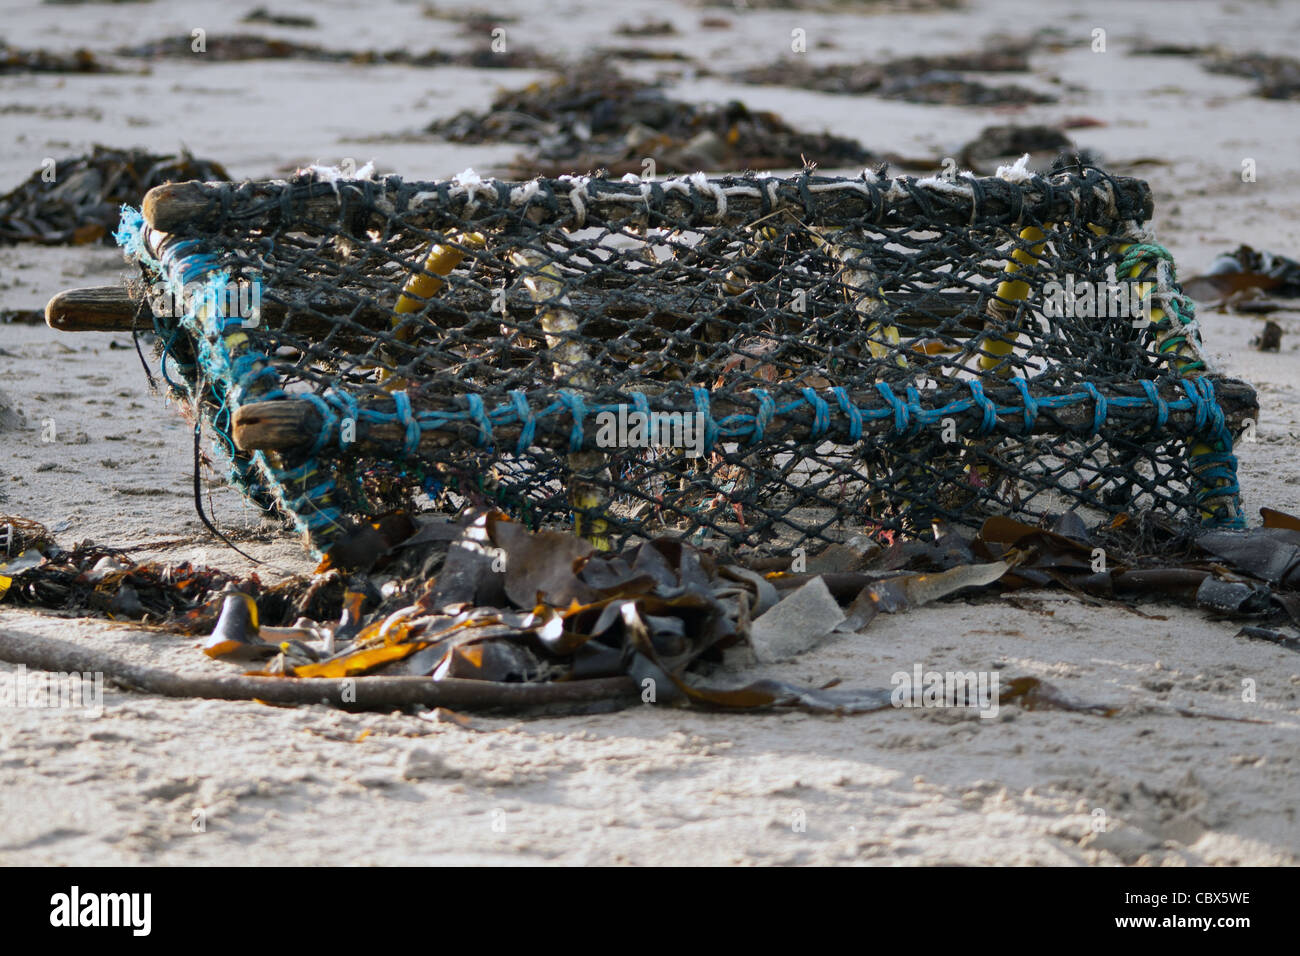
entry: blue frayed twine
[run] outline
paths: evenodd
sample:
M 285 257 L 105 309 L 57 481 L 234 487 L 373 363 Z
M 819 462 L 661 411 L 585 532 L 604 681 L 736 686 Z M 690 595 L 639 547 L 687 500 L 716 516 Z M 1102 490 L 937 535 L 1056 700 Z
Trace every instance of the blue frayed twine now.
M 1178 382 L 1188 397 L 1192 407 L 1195 411 L 1195 423 L 1194 428 L 1197 433 L 1204 432 L 1208 416 L 1208 411 L 1201 393 L 1197 385 L 1197 379 L 1183 378 Z
M 765 436 L 767 428 L 775 415 L 776 406 L 767 389 L 756 388 L 752 391 L 758 402 L 750 444 L 759 444 Z
M 912 434 L 917 434 L 926 423 L 926 413 L 920 405 L 920 395 L 918 389 L 910 384 L 906 389 L 907 401 L 907 406 L 912 419 Z
M 1091 382 L 1085 382 L 1081 385 L 1091 398 L 1093 403 L 1093 417 L 1091 433 L 1095 435 L 1099 433 L 1106 423 L 1108 412 L 1108 404 L 1098 389 Z
M 536 430 L 536 418 L 527 400 L 525 393 L 521 390 L 512 390 L 509 394 L 515 415 L 521 426 L 521 431 L 516 443 L 516 455 L 524 456 L 533 443 Z
M 995 429 L 997 420 L 997 407 L 984 393 L 982 383 L 973 379 L 967 382 L 975 406 L 982 410 L 983 415 L 979 431 L 979 435 L 987 435 Z
M 1023 377 L 1017 376 L 1011 379 L 1012 384 L 1020 394 L 1024 405 L 1024 411 L 1025 431 L 1027 435 L 1033 432 L 1038 415 L 1039 409 L 1038 403 L 1030 394 L 1027 381 Z
M 830 389 L 841 409 L 849 418 L 850 422 L 849 431 L 851 440 L 857 442 L 862 436 L 863 416 L 860 410 L 852 403 L 847 389 L 841 386 L 837 386 Z
M 403 457 L 411 457 L 417 453 L 420 443 L 421 429 L 418 421 L 413 414 L 409 394 L 404 390 L 393 393 L 396 418 L 404 426 L 405 434 L 402 451 Z
M 718 426 L 712 417 L 710 409 L 710 399 L 708 389 L 696 385 L 693 390 L 697 413 L 701 416 L 701 420 L 704 424 L 704 451 L 712 451 L 717 438 Z
M 825 434 L 829 427 L 830 415 L 828 403 L 818 395 L 812 387 L 805 387 L 800 390 L 807 402 L 813 409 L 814 417 L 811 436 L 814 440 Z
M 1158 390 L 1153 382 L 1143 379 L 1140 384 L 1144 391 L 1155 412 L 1155 429 L 1163 429 L 1168 421 L 1169 411 L 1168 403 L 1160 396 Z
M 892 408 L 894 416 L 894 433 L 901 436 L 906 434 L 910 428 L 910 413 L 907 405 L 896 396 L 888 384 L 884 382 L 877 382 L 876 388 L 888 405 Z
M 494 443 L 493 428 L 489 417 L 486 413 L 482 397 L 476 393 L 469 393 L 466 397 L 468 405 L 469 416 L 476 423 L 479 433 L 477 445 L 481 448 L 491 448 Z
M 584 437 L 584 421 L 586 417 L 586 408 L 584 400 L 578 393 L 568 390 L 562 390 L 559 395 L 560 400 L 568 410 L 572 420 L 569 443 L 571 452 L 577 452 L 582 449 Z
M 306 393 L 301 397 L 312 404 L 316 409 L 321 419 L 321 424 L 314 441 L 306 453 L 308 457 L 313 457 L 323 449 L 333 436 L 334 430 L 338 424 L 338 417 L 327 401 L 322 397 L 312 393 Z

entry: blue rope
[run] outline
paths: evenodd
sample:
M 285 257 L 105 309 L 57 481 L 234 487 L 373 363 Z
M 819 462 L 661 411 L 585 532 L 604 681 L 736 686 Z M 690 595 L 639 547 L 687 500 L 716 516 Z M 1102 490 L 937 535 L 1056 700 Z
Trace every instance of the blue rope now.
M 1153 382 L 1149 380 L 1141 380 L 1140 384 L 1147 396 L 1155 411 L 1155 426 L 1156 430 L 1163 429 L 1168 420 L 1169 406 L 1162 398 Z
M 978 408 L 982 409 L 983 415 L 979 431 L 979 435 L 987 435 L 995 429 L 997 418 L 997 409 L 995 404 L 985 396 L 981 382 L 973 379 L 968 381 L 968 387 L 972 394 L 972 400 Z
M 333 434 L 338 422 L 338 417 L 327 401 L 322 397 L 308 392 L 302 397 L 313 404 L 321 418 L 322 422 L 320 429 L 313 443 L 307 452 L 308 457 L 314 457 L 326 446 Z
M 570 452 L 580 451 L 583 443 L 584 431 L 583 425 L 586 415 L 586 409 L 584 399 L 578 393 L 567 390 L 562 390 L 558 397 L 567 409 L 572 419 L 572 424 L 570 432 Z
M 1032 433 L 1037 420 L 1039 406 L 1037 401 L 1031 396 L 1027 382 L 1022 376 L 1016 376 L 1011 379 L 1011 383 L 1021 395 L 1024 409 L 1025 434 Z
M 634 410 L 644 416 L 648 423 L 651 412 L 647 397 L 643 392 L 635 391 L 631 393 Z
M 1195 379 L 1185 379 L 1180 379 L 1180 385 L 1188 396 L 1196 412 L 1195 425 L 1195 431 L 1199 433 L 1204 431 L 1208 415 L 1208 411 Z
M 410 457 L 416 454 L 419 448 L 421 429 L 418 421 L 412 412 L 409 396 L 406 390 L 393 392 L 396 419 L 404 426 L 405 432 L 402 453 L 404 457 Z
M 485 412 L 482 397 L 476 393 L 468 393 L 467 398 L 470 418 L 478 425 L 479 433 L 478 445 L 482 448 L 491 448 L 494 443 L 492 424 L 489 417 Z M 416 427 L 418 435 L 418 423 Z
M 860 440 L 862 433 L 863 416 L 861 411 L 852 403 L 847 389 L 841 386 L 836 386 L 831 389 L 841 409 L 849 418 L 850 439 L 855 442 Z M 767 398 L 768 406 L 771 407 L 771 399 Z M 763 390 L 763 398 L 767 397 L 767 393 Z
M 920 404 L 920 392 L 915 386 L 909 385 L 906 389 L 908 411 L 914 422 L 911 434 L 918 434 L 926 423 L 926 414 Z
M 758 444 L 762 442 L 768 426 L 771 422 L 775 413 L 775 403 L 766 389 L 757 388 L 752 390 L 758 401 L 758 408 L 754 420 L 754 427 L 750 444 Z
M 814 416 L 811 437 L 815 439 L 819 438 L 829 429 L 830 415 L 828 403 L 818 395 L 812 387 L 805 387 L 800 390 L 807 403 L 813 408 Z
M 520 435 L 516 443 L 516 455 L 524 456 L 533 443 L 536 430 L 536 418 L 532 412 L 524 392 L 520 390 L 512 390 L 509 394 L 514 412 L 521 425 Z
M 709 391 L 705 388 L 696 385 L 693 389 L 697 412 L 704 424 L 704 446 L 703 451 L 708 452 L 712 450 L 717 439 L 719 429 L 710 412 Z
M 910 427 L 910 415 L 908 406 L 899 400 L 887 383 L 879 382 L 876 386 L 877 390 L 892 409 L 895 419 L 894 432 L 900 436 L 906 434 Z
M 1096 435 L 1101 431 L 1106 422 L 1108 411 L 1108 403 L 1094 384 L 1085 381 L 1082 386 L 1093 402 L 1093 418 L 1091 434 Z

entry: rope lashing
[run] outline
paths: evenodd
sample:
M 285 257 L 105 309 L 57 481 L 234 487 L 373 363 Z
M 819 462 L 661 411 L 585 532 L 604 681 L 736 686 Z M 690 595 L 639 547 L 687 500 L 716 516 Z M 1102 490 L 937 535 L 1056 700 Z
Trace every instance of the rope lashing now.
M 1085 381 L 1082 386 L 1093 403 L 1093 417 L 1091 429 L 1091 434 L 1095 435 L 1101 432 L 1106 423 L 1108 411 L 1108 405 L 1107 401 L 1094 384 Z
M 418 421 L 413 413 L 409 396 L 406 390 L 393 393 L 396 420 L 404 427 L 404 440 L 402 448 L 403 457 L 411 457 L 417 453 L 420 445 L 420 439 L 421 429 Z
M 528 403 L 526 395 L 523 391 L 518 389 L 510 391 L 511 406 L 521 427 L 519 436 L 516 443 L 516 454 L 521 457 L 525 456 L 534 442 L 537 420 Z
M 712 451 L 716 442 L 719 430 L 718 425 L 711 415 L 709 393 L 708 389 L 697 386 L 692 389 L 696 408 L 696 412 L 704 426 L 704 440 L 703 451 L 708 452 Z
M 980 436 L 990 434 L 996 427 L 997 421 L 997 406 L 985 396 L 982 383 L 978 380 L 972 379 L 967 383 L 972 395 L 972 402 L 983 412 L 979 432 Z
M 1155 420 L 1154 424 L 1156 429 L 1163 429 L 1168 422 L 1169 406 L 1160 395 L 1154 383 L 1149 380 L 1143 379 L 1140 384 L 1155 412 Z
M 841 386 L 837 386 L 830 389 L 841 409 L 849 417 L 849 436 L 851 441 L 856 442 L 861 440 L 863 420 L 863 414 L 852 402 L 847 389 Z M 761 436 L 761 432 L 756 431 L 756 442 Z M 767 398 L 768 408 L 772 407 L 771 399 Z M 772 415 L 769 410 L 768 421 Z M 767 393 L 763 392 L 764 397 L 767 397 Z
M 478 427 L 479 435 L 477 444 L 481 448 L 491 448 L 494 444 L 492 423 L 485 411 L 483 399 L 479 394 L 471 392 L 466 397 L 468 405 L 468 414 Z
M 582 396 L 573 390 L 564 390 L 559 393 L 559 399 L 567 410 L 572 420 L 569 440 L 570 452 L 576 452 L 581 451 L 584 439 L 584 422 L 586 415 L 586 407 Z
M 750 444 L 760 444 L 765 437 L 767 429 L 774 417 L 776 410 L 775 403 L 767 389 L 756 388 L 752 390 L 758 402 L 757 412 L 754 418 L 754 424 Z
M 898 398 L 886 382 L 880 382 L 875 385 L 877 390 L 889 405 L 894 415 L 894 433 L 901 436 L 909 432 L 911 419 L 908 405 Z
M 812 407 L 814 414 L 811 436 L 815 440 L 825 434 L 829 427 L 830 421 L 829 404 L 818 395 L 812 387 L 805 387 L 800 390 L 807 403 Z
M 848 439 L 856 443 L 864 438 L 866 422 L 892 418 L 891 432 L 901 436 L 917 434 L 918 429 L 973 411 L 978 412 L 972 433 L 981 437 L 995 431 L 1000 420 L 1020 416 L 1025 434 L 1035 430 L 1042 408 L 1059 410 L 1086 403 L 1092 406 L 1092 416 L 1083 431 L 1094 436 L 1106 428 L 1114 408 L 1151 410 L 1156 428 L 1166 427 L 1172 411 L 1192 411 L 1196 415 L 1191 433 L 1217 435 L 1227 424 L 1208 378 L 1175 380 L 1185 398 L 1166 401 L 1153 381 L 1139 380 L 1143 396 L 1105 396 L 1093 382 L 1080 383 L 1080 391 L 1035 397 L 1026 379 L 1017 376 L 1006 382 L 1017 391 L 1020 403 L 1000 405 L 989 397 L 982 382 L 969 379 L 965 384 L 971 396 L 931 408 L 923 407 L 919 390 L 909 385 L 906 402 L 884 381 L 875 385 L 886 404 L 886 408 L 864 409 L 854 404 L 847 389 L 839 385 L 826 390 L 833 403 L 808 386 L 799 389 L 800 398 L 778 405 L 768 389 L 750 389 L 757 405 L 753 413 L 738 411 L 719 421 L 711 416 L 712 397 L 708 388 L 693 389 L 694 406 L 707 428 L 712 423 L 712 445 L 722 435 L 745 438 L 750 445 L 763 441 L 772 426 L 805 407 L 813 412 L 808 434 L 811 440 L 831 434 L 833 408 L 842 414 Z M 359 422 L 392 422 L 404 425 L 404 449 L 414 438 L 412 423 L 423 431 L 435 431 L 464 423 L 474 424 L 482 437 L 479 447 L 492 447 L 495 427 L 517 423 L 521 431 L 513 451 L 523 456 L 534 443 L 539 425 L 558 414 L 570 419 L 569 450 L 581 450 L 587 421 L 597 414 L 618 412 L 620 404 L 587 405 L 578 393 L 565 389 L 551 404 L 535 410 L 522 390 L 508 391 L 507 402 L 489 410 L 480 395 L 467 394 L 465 411 L 412 411 L 406 392 L 393 393 L 395 411 L 390 414 L 359 407 L 357 398 L 342 389 L 332 389 L 323 397 L 307 393 L 292 396 L 310 401 L 320 414 L 321 426 L 308 453 L 316 453 L 330 445 L 342 419 L 350 417 Z M 673 412 L 652 409 L 645 393 L 630 392 L 632 409 L 646 418 Z
M 1025 434 L 1031 434 L 1034 429 L 1038 415 L 1038 403 L 1030 393 L 1027 381 L 1021 376 L 1015 376 L 1009 380 L 1020 394 L 1023 404 L 1025 428 Z

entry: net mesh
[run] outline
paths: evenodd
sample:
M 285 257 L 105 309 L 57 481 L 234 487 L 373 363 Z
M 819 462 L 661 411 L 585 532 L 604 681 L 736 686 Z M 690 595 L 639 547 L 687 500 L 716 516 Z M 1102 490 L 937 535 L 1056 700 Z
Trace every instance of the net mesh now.
M 1180 294 L 1169 256 L 1147 229 L 1152 203 L 1146 184 L 1085 168 L 1044 178 L 1010 170 L 999 178 L 747 177 L 616 181 L 575 177 L 510 184 L 464 175 L 451 182 L 340 180 L 313 172 L 284 183 L 186 184 L 125 213 L 118 240 L 140 264 L 169 383 L 200 415 L 232 459 L 232 481 L 262 506 L 286 514 L 322 549 L 355 519 L 413 505 L 454 509 L 491 503 L 534 525 L 567 521 L 600 546 L 668 533 L 740 547 L 793 547 L 867 531 L 913 532 L 938 519 L 966 525 L 992 512 L 1032 517 L 1072 510 L 1097 521 L 1121 512 L 1152 511 L 1178 523 L 1241 523 L 1231 433 L 1254 406 L 1249 388 L 1207 372 L 1190 302 Z

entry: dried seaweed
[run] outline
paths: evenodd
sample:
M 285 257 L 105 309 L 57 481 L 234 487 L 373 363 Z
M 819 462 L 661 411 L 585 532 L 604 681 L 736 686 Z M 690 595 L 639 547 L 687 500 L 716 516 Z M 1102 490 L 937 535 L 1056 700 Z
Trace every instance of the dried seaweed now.
M 116 68 L 104 63 L 90 50 L 79 48 L 69 53 L 55 53 L 43 50 L 25 49 L 14 47 L 0 41 L 0 74 L 39 73 L 101 74 L 119 72 Z
M 1248 78 L 1257 81 L 1252 95 L 1272 99 L 1300 99 L 1300 59 L 1287 56 L 1274 56 L 1257 53 L 1239 55 L 1216 53 L 1204 67 L 1211 72 Z
M 252 34 L 211 34 L 205 37 L 203 51 L 195 51 L 192 36 L 182 35 L 121 47 L 115 51 L 118 56 L 142 59 L 182 59 L 197 63 L 239 62 L 257 60 L 293 60 L 373 65 L 386 64 L 420 67 L 462 66 L 486 69 L 557 68 L 557 61 L 553 57 L 522 46 L 498 52 L 484 45 L 468 51 L 448 51 L 435 47 L 419 54 L 403 48 L 388 50 L 355 50 L 327 48 L 317 45 Z
M 733 74 L 733 79 L 752 84 L 791 86 L 834 94 L 869 95 L 915 103 L 977 106 L 1012 105 L 1055 102 L 1055 98 L 1017 85 L 991 85 L 965 77 L 965 73 L 1008 72 L 1027 72 L 1029 68 L 1028 54 L 1033 45 L 1031 41 L 995 43 L 985 50 L 929 56 L 915 56 L 876 63 L 813 64 L 805 57 L 787 58 L 772 65 L 747 69 Z
M 240 22 L 249 23 L 259 23 L 277 26 L 301 28 L 315 28 L 318 24 L 314 17 L 305 15 L 273 13 L 264 7 L 258 7 L 251 11 L 242 18 Z
M 493 688 L 585 685 L 593 695 L 574 692 L 568 701 L 621 699 L 728 710 L 791 708 L 828 713 L 862 713 L 891 707 L 891 690 L 806 688 L 764 678 L 739 687 L 726 684 L 723 651 L 749 643 L 758 617 L 783 614 L 782 602 L 816 585 L 825 604 L 844 606 L 815 628 L 860 633 L 878 613 L 902 613 L 933 601 L 1050 586 L 1127 607 L 1139 599 L 1194 604 L 1218 617 L 1255 620 L 1238 635 L 1300 649 L 1300 639 L 1261 624 L 1300 617 L 1300 519 L 1271 510 L 1266 528 L 1201 534 L 1182 563 L 1117 553 L 1098 571 L 1096 541 L 1113 539 L 1114 525 L 1090 530 L 1068 512 L 1038 526 L 992 517 L 972 538 L 939 526 L 936 538 L 881 547 L 864 538 L 820 555 L 824 572 L 756 571 L 739 558 L 667 538 L 636 542 L 617 552 L 600 552 L 568 532 L 533 532 L 496 511 L 470 513 L 459 523 L 394 516 L 354 529 L 317 574 L 265 588 L 254 574 L 242 579 L 189 564 L 135 563 L 122 551 L 86 543 L 64 552 L 37 523 L 6 517 L 24 550 L 0 565 L 0 599 L 11 604 L 78 610 L 206 635 L 203 652 L 215 659 L 259 668 L 241 682 L 174 686 L 240 698 L 277 683 L 321 685 L 319 698 L 334 699 L 335 680 L 367 680 L 372 702 L 491 708 L 532 705 L 551 697 L 530 691 L 514 698 Z M 1110 716 L 1115 707 L 1079 701 L 1035 677 L 1022 675 L 1002 684 L 999 703 Z M 312 698 L 310 692 L 286 691 L 260 698 L 293 702 Z M 407 683 L 414 680 L 453 687 L 448 696 Z M 154 674 L 150 686 L 174 685 Z
M 1075 149 L 1074 142 L 1060 130 L 1050 126 L 1009 124 L 986 127 L 959 151 L 956 162 L 963 168 L 986 174 L 991 173 L 1000 165 L 1011 162 L 1028 153 L 1034 168 L 1049 168 L 1056 158 Z
M 1271 296 L 1290 298 L 1300 297 L 1300 262 L 1265 250 L 1258 250 L 1243 244 L 1234 250 L 1216 257 L 1205 274 L 1196 276 L 1183 283 L 1184 292 L 1202 301 L 1228 300 L 1236 301 L 1255 294 L 1266 293 Z
M 699 105 L 672 99 L 660 86 L 625 77 L 602 62 L 592 62 L 570 69 L 557 79 L 500 94 L 487 112 L 465 111 L 431 124 L 426 130 L 455 142 L 472 143 L 507 141 L 532 146 L 535 152 L 517 159 L 506 173 L 523 178 L 605 169 L 612 176 L 644 172 L 644 158 L 653 156 L 657 174 L 688 173 L 700 170 L 745 169 L 761 170 L 801 167 L 806 160 L 828 166 L 859 165 L 879 159 L 855 141 L 830 134 L 799 133 L 772 112 L 751 111 L 740 102 Z
M 96 145 L 90 154 L 61 160 L 53 168 L 36 170 L 27 180 L 0 198 L 0 242 L 30 242 L 51 245 L 99 243 L 113 245 L 112 233 L 118 224 L 123 204 L 140 205 L 147 190 L 164 183 L 191 180 L 228 179 L 229 175 L 219 163 L 196 158 L 184 149 L 177 155 L 159 155 L 140 150 L 120 150 Z

